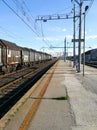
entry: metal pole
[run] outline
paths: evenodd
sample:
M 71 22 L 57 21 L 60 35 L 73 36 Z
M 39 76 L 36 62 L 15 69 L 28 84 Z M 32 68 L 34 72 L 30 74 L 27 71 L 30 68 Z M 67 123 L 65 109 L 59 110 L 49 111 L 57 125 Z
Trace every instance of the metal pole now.
M 80 1 L 80 10 L 79 17 L 80 15 L 79 20 L 79 41 L 78 54 L 78 72 L 82 71 L 80 70 L 81 58 L 81 18 L 82 8 L 82 4 L 81 0 Z
M 85 29 L 86 17 L 86 11 L 88 10 L 88 6 L 85 7 L 85 12 L 83 13 L 84 17 L 84 37 L 83 50 L 83 75 L 84 77 L 85 65 Z
M 74 24 L 74 37 L 73 50 L 73 57 L 74 55 L 73 63 L 73 67 L 75 67 L 75 59 L 76 61 L 75 52 L 75 3 L 74 6 L 74 20 L 73 18 Z
M 83 49 L 83 77 L 84 75 L 85 63 L 85 13 L 83 13 L 84 15 L 84 36 Z

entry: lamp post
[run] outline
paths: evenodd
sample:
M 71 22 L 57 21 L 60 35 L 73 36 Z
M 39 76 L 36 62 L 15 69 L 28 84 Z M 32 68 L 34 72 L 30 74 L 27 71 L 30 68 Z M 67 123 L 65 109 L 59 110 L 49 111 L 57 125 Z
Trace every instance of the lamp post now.
M 88 6 L 85 7 L 85 12 L 83 13 L 84 17 L 84 37 L 83 50 L 83 75 L 84 77 L 85 64 L 85 29 L 86 17 L 86 11 L 88 10 Z

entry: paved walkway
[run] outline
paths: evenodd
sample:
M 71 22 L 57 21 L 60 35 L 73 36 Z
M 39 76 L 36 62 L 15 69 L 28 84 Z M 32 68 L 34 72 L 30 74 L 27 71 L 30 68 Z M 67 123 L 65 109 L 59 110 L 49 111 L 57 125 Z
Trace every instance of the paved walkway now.
M 49 129 L 52 130 L 60 130 L 58 129 L 65 130 L 97 130 L 97 96 L 96 94 L 91 92 L 86 89 L 85 89 L 83 81 L 82 83 L 83 78 L 81 75 L 81 81 L 76 78 L 78 76 L 83 74 L 81 73 L 77 74 L 72 68 L 70 62 L 66 63 L 63 62 L 65 61 L 60 61 L 57 68 L 56 69 L 55 73 L 51 82 L 46 93 L 45 93 L 44 97 L 48 98 L 53 97 L 58 97 L 66 95 L 66 91 L 67 91 L 69 98 L 69 104 L 68 102 L 68 101 L 52 101 L 47 100 L 45 101 L 43 100 L 40 106 L 40 108 L 36 116 L 32 122 L 29 128 L 35 128 L 39 122 L 38 129 L 40 130 L 40 128 L 43 128 L 43 130 Z M 87 70 L 88 72 L 89 74 L 89 70 Z M 41 117 L 40 119 L 38 118 Z M 47 116 L 46 114 L 47 112 Z
M 71 130 L 71 127 L 74 122 L 74 118 L 70 107 L 69 100 L 65 100 L 62 98 L 67 97 L 67 92 L 65 84 L 64 86 L 64 82 L 67 74 L 68 77 L 68 73 L 71 73 L 72 71 L 71 67 L 68 67 L 68 64 L 64 64 L 64 61 L 59 61 L 57 68 L 55 70 L 53 77 L 51 81 L 43 98 L 38 110 L 34 118 L 30 124 L 28 130 Z M 54 69 L 53 67 L 52 69 Z

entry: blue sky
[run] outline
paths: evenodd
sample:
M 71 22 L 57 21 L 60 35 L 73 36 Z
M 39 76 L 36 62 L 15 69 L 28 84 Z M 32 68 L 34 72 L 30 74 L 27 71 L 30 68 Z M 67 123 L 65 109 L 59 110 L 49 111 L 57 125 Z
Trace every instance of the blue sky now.
M 50 15 L 52 16 L 58 14 L 65 14 L 63 15 L 70 14 L 68 15 L 73 16 L 72 10 L 73 6 L 73 3 L 69 0 L 1 0 L 0 3 L 0 38 L 3 39 L 13 42 L 20 46 L 23 46 L 35 49 L 40 51 L 44 51 L 53 54 L 60 54 L 62 53 L 64 49 L 62 48 L 54 49 L 50 49 L 50 47 L 64 47 L 64 38 L 66 37 L 69 48 L 73 45 L 71 41 L 73 36 L 73 20 L 71 19 L 65 20 L 50 20 L 46 22 L 39 21 L 35 22 L 36 17 L 40 15 L 44 16 L 45 15 Z M 97 1 L 95 0 L 94 1 L 91 7 L 88 11 L 86 17 L 86 50 L 91 49 L 88 47 L 97 48 L 97 16 L 96 12 L 97 8 Z M 84 1 L 83 6 L 82 13 L 83 11 L 85 6 L 90 4 L 90 0 L 88 2 Z M 76 36 L 78 39 L 78 21 L 77 19 L 76 26 Z M 76 4 L 76 14 L 78 14 L 79 8 L 78 4 Z M 71 55 L 72 51 L 72 48 L 67 50 Z M 76 43 L 76 47 L 77 45 L 79 43 Z M 82 28 L 82 32 L 83 34 L 83 30 Z M 76 0 L 79 1 L 81 0 Z M 82 20 L 83 22 L 83 17 Z M 77 49 L 76 52 L 77 54 Z

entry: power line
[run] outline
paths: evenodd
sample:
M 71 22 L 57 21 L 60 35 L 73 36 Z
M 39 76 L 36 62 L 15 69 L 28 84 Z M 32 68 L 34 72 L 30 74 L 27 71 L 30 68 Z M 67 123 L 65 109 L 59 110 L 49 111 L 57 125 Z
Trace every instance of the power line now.
M 27 21 L 30 22 L 31 19 L 31 23 L 33 21 L 34 24 L 34 17 L 31 14 L 30 10 L 28 8 L 26 4 L 24 1 L 22 1 L 20 2 L 20 1 L 12 0 L 16 5 L 18 9 L 20 10 L 24 17 L 26 17 Z M 25 10 L 25 9 L 27 9 Z M 22 3 L 21 2 L 22 2 Z M 27 11 L 26 11 L 27 10 Z
M 6 0 L 2 0 L 2 1 L 14 14 L 27 26 L 33 33 L 37 35 L 37 37 L 41 37 L 40 36 L 28 23 L 14 10 L 7 2 L 4 1 Z M 48 43 L 44 40 L 43 42 L 47 44 Z
M 21 19 L 21 21 L 25 23 L 30 29 L 32 31 L 39 37 L 39 35 L 30 27 L 31 26 L 26 23 L 28 22 L 25 22 L 23 18 L 17 14 L 17 13 L 14 9 L 10 7 L 8 3 L 7 3 L 3 0 L 2 0 L 5 5 L 10 9 L 11 9 L 14 14 L 19 18 Z
M 28 7 L 24 0 L 21 0 L 21 1 L 18 0 L 18 1 L 17 0 L 12 0 L 16 5 L 18 9 L 20 10 L 23 16 L 26 18 L 26 19 L 29 23 L 31 23 L 31 25 L 33 25 L 36 32 L 38 33 L 41 33 L 38 31 L 40 29 L 41 30 L 40 26 L 38 26 L 38 23 L 36 23 L 34 17 L 32 15 L 31 12 Z M 39 29 L 37 30 L 37 28 Z M 36 24 L 37 24 L 37 25 Z M 38 27 L 37 26 L 38 26 Z M 41 35 L 41 34 L 40 35 Z

